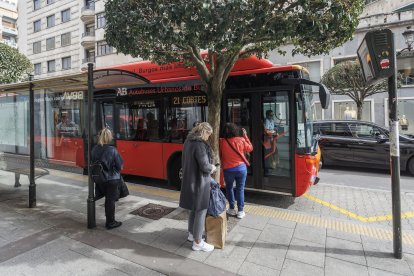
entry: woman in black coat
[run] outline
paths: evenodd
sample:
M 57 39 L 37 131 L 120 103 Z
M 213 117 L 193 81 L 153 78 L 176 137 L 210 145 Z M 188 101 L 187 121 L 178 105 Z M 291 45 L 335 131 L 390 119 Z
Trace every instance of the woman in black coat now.
M 190 211 L 188 226 L 189 235 L 188 240 L 193 242 L 192 249 L 196 251 L 203 251 L 208 252 L 213 250 L 214 246 L 207 243 L 202 239 L 202 234 L 204 230 L 205 219 L 209 202 L 210 192 L 210 175 L 217 169 L 213 163 L 213 156 L 211 148 L 207 141 L 212 133 L 212 128 L 208 123 L 204 122 L 195 126 L 188 135 L 183 147 L 182 161 L 183 175 L 180 198 L 180 202 L 179 206 Z
M 123 224 L 115 220 L 115 202 L 119 197 L 119 186 L 121 181 L 122 181 L 120 172 L 123 166 L 123 160 L 115 147 L 108 144 L 111 143 L 113 138 L 110 130 L 106 128 L 101 130 L 98 139 L 98 144 L 92 149 L 91 156 L 92 162 L 99 160 L 107 174 L 107 181 L 103 183 L 98 183 L 99 187 L 105 196 L 105 205 L 106 227 L 109 230 L 120 226 Z

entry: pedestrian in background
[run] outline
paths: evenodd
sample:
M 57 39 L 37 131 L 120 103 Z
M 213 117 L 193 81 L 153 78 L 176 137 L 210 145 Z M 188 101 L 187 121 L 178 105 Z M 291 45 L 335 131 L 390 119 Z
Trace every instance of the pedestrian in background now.
M 111 131 L 107 128 L 105 128 L 100 131 L 98 138 L 98 144 L 92 149 L 91 156 L 92 162 L 99 161 L 101 162 L 102 166 L 105 170 L 107 181 L 103 183 L 98 184 L 105 197 L 105 205 L 106 227 L 109 230 L 120 226 L 123 224 L 115 220 L 115 201 L 119 199 L 120 194 L 119 189 L 122 179 L 120 172 L 123 166 L 123 160 L 115 147 L 110 144 L 113 138 Z
M 226 196 L 229 202 L 229 208 L 226 212 L 230 215 L 237 216 L 237 218 L 241 219 L 245 216 L 244 207 L 244 190 L 247 174 L 247 166 L 251 166 L 245 155 L 253 150 L 253 147 L 244 128 L 242 129 L 242 133 L 240 136 L 240 130 L 238 126 L 233 123 L 226 123 L 224 128 L 222 137 L 219 142 L 220 148 L 220 157 L 223 170 L 226 187 Z M 237 213 L 235 209 L 235 199 L 233 186 L 234 180 L 236 183 L 236 196 L 238 211 Z
M 207 141 L 213 131 L 211 126 L 207 122 L 203 122 L 196 125 L 189 133 L 184 144 L 182 156 L 182 163 L 183 175 L 179 206 L 190 211 L 188 226 L 189 235 L 188 240 L 193 242 L 192 247 L 193 251 L 202 251 L 209 252 L 214 250 L 214 246 L 205 242 L 202 238 L 205 226 L 206 215 L 209 203 L 210 193 L 210 186 L 211 174 L 217 169 L 213 162 L 213 154 L 210 146 Z

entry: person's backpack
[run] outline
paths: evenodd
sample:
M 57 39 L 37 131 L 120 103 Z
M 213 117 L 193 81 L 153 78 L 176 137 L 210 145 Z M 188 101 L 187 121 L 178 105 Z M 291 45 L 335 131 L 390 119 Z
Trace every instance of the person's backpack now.
M 210 186 L 211 184 L 210 197 L 209 204 L 207 212 L 210 216 L 217 217 L 221 214 L 226 210 L 226 198 L 222 191 L 220 190 L 220 186 L 217 182 L 212 179 L 211 178 Z
M 98 184 L 107 182 L 108 180 L 108 170 L 102 161 L 102 157 L 103 153 L 102 153 L 100 158 L 92 162 L 90 166 L 91 172 L 91 176 L 93 181 Z

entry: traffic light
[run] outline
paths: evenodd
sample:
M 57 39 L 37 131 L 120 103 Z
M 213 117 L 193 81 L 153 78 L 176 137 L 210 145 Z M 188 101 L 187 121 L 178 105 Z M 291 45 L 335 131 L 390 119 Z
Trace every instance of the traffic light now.
M 360 45 L 357 52 L 365 80 L 367 83 L 371 83 L 381 79 L 390 77 L 394 74 L 395 56 L 394 43 L 392 33 L 389 29 L 384 29 L 382 30 L 372 31 L 367 33 Z

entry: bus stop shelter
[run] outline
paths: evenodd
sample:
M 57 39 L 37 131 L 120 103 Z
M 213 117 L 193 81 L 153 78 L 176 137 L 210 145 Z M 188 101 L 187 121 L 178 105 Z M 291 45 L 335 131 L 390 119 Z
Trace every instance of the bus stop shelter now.
M 81 130 L 87 152 L 85 158 L 85 164 L 90 164 L 90 153 L 93 142 L 92 131 L 92 122 L 95 115 L 93 112 L 93 90 L 100 89 L 133 86 L 149 83 L 147 79 L 134 73 L 116 69 L 105 69 L 93 70 L 93 64 L 89 63 L 87 72 L 42 79 L 35 79 L 30 75 L 28 81 L 17 83 L 0 85 L 0 98 L 5 97 L 13 98 L 14 102 L 8 102 L 8 106 L 16 104 L 15 96 L 21 93 L 28 94 L 28 99 L 25 97 L 21 97 L 25 103 L 23 110 L 28 116 L 21 118 L 14 118 L 17 120 L 29 120 L 21 125 L 29 125 L 28 137 L 23 138 L 29 140 L 27 144 L 29 160 L 29 168 L 18 171 L 14 171 L 17 176 L 17 172 L 28 175 L 29 179 L 29 193 L 28 208 L 36 207 L 36 187 L 35 180 L 37 176 L 42 173 L 35 170 L 35 150 L 40 150 L 35 148 L 35 118 L 39 118 L 35 112 L 46 112 L 35 108 L 35 96 L 40 97 L 45 94 L 44 91 L 76 92 L 87 95 L 87 97 L 82 97 L 86 118 L 84 118 L 86 123 Z M 92 228 L 96 226 L 95 217 L 94 184 L 91 179 L 90 173 L 88 169 L 89 176 L 88 179 L 88 197 L 87 201 L 88 211 L 88 227 Z M 3 141 L 0 141 L 0 146 L 6 146 Z M 37 126 L 42 122 L 36 122 Z M 16 176 L 16 184 L 18 180 Z

